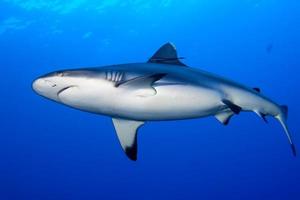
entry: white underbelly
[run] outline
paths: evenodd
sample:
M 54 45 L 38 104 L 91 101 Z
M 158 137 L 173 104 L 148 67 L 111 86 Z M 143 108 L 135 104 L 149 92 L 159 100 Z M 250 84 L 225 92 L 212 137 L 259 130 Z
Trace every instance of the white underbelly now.
M 102 91 L 74 88 L 69 89 L 60 95 L 60 100 L 65 104 L 75 108 L 89 112 L 111 116 L 131 119 L 148 121 L 165 120 L 182 119 L 202 117 L 214 114 L 220 110 L 222 106 L 221 99 L 221 94 L 216 91 L 207 88 L 191 86 L 192 85 L 169 85 L 165 86 L 159 86 L 155 87 L 157 92 L 156 94 L 152 94 L 147 91 L 145 96 L 138 95 L 139 92 L 145 92 L 140 90 L 137 94 L 135 90 L 123 90 L 115 87 L 107 88 L 106 95 L 101 95 Z
M 218 92 L 205 88 L 196 87 L 187 85 L 170 85 L 166 86 L 162 86 L 156 87 L 157 94 L 144 97 L 143 96 L 129 95 L 120 95 L 119 100 L 120 100 L 115 106 L 115 111 L 118 115 L 129 118 L 144 120 L 164 120 L 181 119 L 201 117 L 207 116 L 217 112 L 220 108 L 222 106 L 221 101 L 221 96 Z

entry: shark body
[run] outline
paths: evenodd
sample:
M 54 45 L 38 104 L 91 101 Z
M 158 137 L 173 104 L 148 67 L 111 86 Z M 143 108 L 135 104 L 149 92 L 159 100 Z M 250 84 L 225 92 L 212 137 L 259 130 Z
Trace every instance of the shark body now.
M 287 107 L 279 105 L 270 99 L 261 94 L 259 88 L 251 88 L 216 75 L 189 67 L 182 63 L 177 55 L 176 49 L 171 43 L 167 43 L 160 48 L 146 63 L 135 63 L 92 68 L 86 68 L 53 72 L 36 79 L 33 84 L 33 89 L 40 95 L 55 101 L 72 107 L 80 110 L 112 117 L 114 126 L 123 149 L 128 157 L 132 160 L 137 160 L 137 134 L 138 128 L 148 121 L 153 121 L 176 120 L 215 116 L 217 120 L 226 125 L 229 123 L 231 117 L 238 114 L 242 111 L 253 111 L 266 121 L 266 116 L 273 116 L 281 123 L 287 136 L 294 155 L 296 155 L 296 151 L 286 123 L 287 115 Z

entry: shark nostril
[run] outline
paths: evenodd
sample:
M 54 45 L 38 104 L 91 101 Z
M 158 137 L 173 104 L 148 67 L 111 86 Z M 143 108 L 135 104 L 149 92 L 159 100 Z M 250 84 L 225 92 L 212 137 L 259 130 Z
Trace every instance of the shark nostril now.
M 50 86 L 54 88 L 55 87 L 58 85 L 48 80 L 44 80 L 45 82 L 46 83 Z

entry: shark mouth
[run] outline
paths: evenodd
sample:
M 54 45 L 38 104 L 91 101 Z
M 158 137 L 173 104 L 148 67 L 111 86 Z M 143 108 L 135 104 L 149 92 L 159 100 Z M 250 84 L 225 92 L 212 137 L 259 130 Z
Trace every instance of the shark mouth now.
M 57 94 L 58 99 L 60 95 L 60 94 L 71 88 L 78 87 L 73 85 L 71 86 L 65 87 L 58 91 Z

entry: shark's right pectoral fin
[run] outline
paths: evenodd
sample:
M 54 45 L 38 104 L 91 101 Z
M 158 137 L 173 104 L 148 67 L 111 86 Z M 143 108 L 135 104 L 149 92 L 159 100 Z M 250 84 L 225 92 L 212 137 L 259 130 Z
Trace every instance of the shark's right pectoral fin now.
M 231 110 L 227 110 L 222 112 L 221 112 L 215 115 L 216 119 L 220 122 L 225 125 L 229 125 L 228 124 L 231 118 L 234 114 Z
M 122 119 L 118 118 L 114 118 L 112 119 L 118 138 L 120 143 L 122 147 L 122 148 L 126 154 L 131 160 L 136 161 L 137 159 L 137 129 L 145 123 L 142 121 L 137 121 Z

